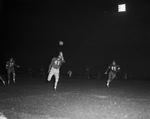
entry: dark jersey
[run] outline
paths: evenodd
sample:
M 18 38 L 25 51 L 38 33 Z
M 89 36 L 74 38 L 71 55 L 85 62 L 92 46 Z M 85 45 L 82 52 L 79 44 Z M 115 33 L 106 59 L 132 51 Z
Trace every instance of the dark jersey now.
M 118 72 L 120 70 L 120 66 L 118 65 L 113 65 L 113 64 L 109 66 L 110 70 L 114 72 Z
M 14 60 L 12 61 L 7 61 L 6 65 L 6 69 L 13 69 L 15 65 L 15 61 Z
M 54 57 L 51 62 L 50 68 L 51 67 L 56 68 L 56 69 L 60 68 L 63 62 L 64 61 L 58 58 Z

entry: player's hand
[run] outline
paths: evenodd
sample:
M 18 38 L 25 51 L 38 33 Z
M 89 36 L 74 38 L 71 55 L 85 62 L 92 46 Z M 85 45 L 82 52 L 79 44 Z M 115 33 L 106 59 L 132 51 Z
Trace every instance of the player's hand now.
M 60 50 L 60 55 L 63 56 L 63 54 Z

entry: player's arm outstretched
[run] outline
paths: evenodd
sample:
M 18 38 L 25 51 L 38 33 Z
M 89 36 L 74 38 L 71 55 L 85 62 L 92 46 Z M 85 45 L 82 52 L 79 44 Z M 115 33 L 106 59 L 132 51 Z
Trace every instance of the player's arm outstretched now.
M 19 68 L 21 67 L 14 62 L 14 67 L 15 65 L 18 69 Z
M 20 68 L 20 66 L 15 64 L 16 67 Z
M 61 56 L 62 63 L 65 63 L 64 56 L 63 58 L 63 54 L 64 53 L 60 52 L 60 56 Z

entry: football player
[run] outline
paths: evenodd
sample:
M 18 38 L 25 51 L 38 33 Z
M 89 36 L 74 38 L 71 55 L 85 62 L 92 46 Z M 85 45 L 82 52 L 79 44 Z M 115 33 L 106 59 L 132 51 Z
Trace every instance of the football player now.
M 120 72 L 120 66 L 117 64 L 116 63 L 114 60 L 112 63 L 107 69 L 105 73 L 106 75 L 108 73 L 107 87 L 109 87 L 111 81 L 116 78 L 116 75 L 119 70 Z M 109 70 L 109 73 L 108 72 Z
M 12 76 L 14 84 L 16 82 L 15 79 L 16 74 L 15 73 L 15 67 L 14 69 L 15 65 L 17 67 L 21 67 L 15 64 L 15 60 L 12 58 L 10 58 L 10 60 L 6 62 L 6 66 L 8 79 L 8 84 L 10 84 L 11 78 L 11 74 L 13 77 Z
M 65 63 L 64 56 L 63 58 L 63 53 L 61 52 L 60 51 L 58 57 L 54 57 L 51 61 L 51 63 L 49 66 L 48 74 L 49 72 L 47 80 L 50 81 L 51 81 L 52 76 L 54 75 L 55 76 L 55 80 L 54 89 L 56 91 L 59 79 L 60 68 L 63 63 Z
M 69 77 L 70 79 L 72 75 L 72 71 L 70 69 L 67 73 Z

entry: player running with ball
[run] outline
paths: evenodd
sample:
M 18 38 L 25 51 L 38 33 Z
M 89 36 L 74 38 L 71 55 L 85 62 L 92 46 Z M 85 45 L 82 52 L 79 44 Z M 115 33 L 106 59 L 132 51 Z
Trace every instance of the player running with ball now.
M 59 70 L 63 62 L 64 63 L 65 63 L 64 56 L 63 58 L 63 53 L 61 52 L 60 51 L 58 57 L 54 57 L 51 61 L 51 65 L 50 63 L 48 72 L 49 73 L 48 75 L 48 79 L 46 80 L 51 81 L 52 76 L 54 75 L 55 76 L 55 80 L 54 89 L 56 91 L 59 79 L 59 74 L 60 70 Z

